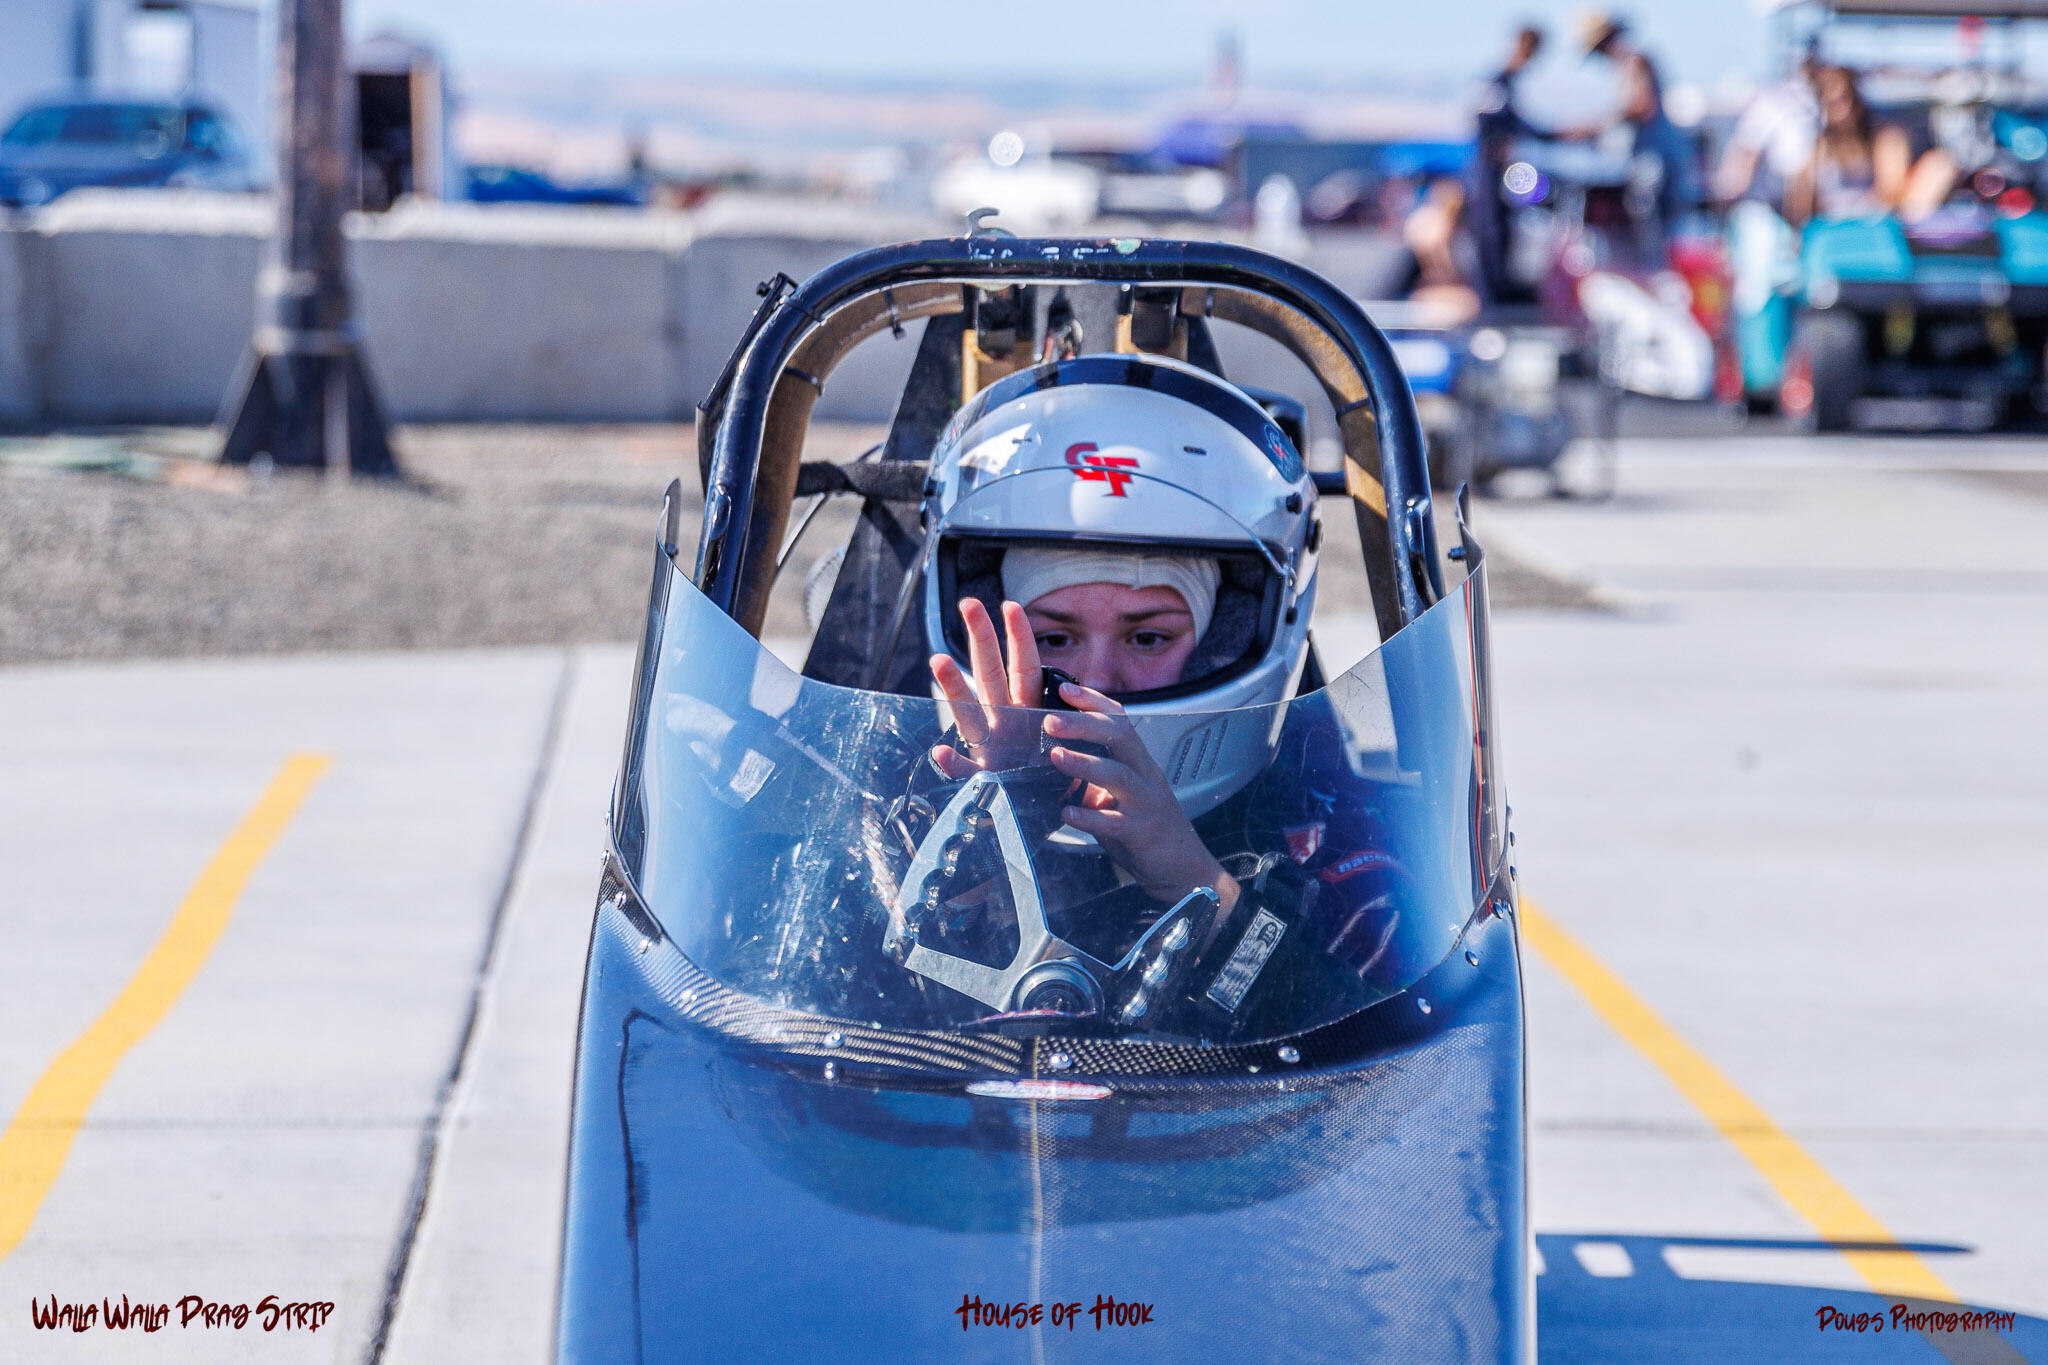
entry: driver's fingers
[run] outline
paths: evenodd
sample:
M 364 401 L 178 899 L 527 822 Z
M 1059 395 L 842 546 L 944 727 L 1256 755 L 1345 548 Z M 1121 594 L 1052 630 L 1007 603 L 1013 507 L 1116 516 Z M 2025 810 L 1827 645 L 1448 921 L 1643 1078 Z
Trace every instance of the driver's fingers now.
M 1080 779 L 1107 792 L 1120 803 L 1128 804 L 1139 789 L 1139 779 L 1128 766 L 1112 758 L 1100 757 L 1075 750 L 1056 746 L 1049 751 L 1048 758 L 1054 767 L 1063 774 Z
M 1012 704 L 1019 707 L 1036 708 L 1043 704 L 1043 676 L 1034 633 L 1023 607 L 1014 601 L 1005 600 L 1002 609 L 1011 665 L 1009 696 Z
M 1063 808 L 1062 819 L 1070 827 L 1080 832 L 1102 837 L 1116 837 L 1124 832 L 1125 818 L 1123 813 L 1114 809 L 1096 809 L 1071 805 Z
M 951 745 L 937 744 L 930 751 L 932 760 L 946 777 L 953 780 L 963 780 L 974 775 L 980 768 Z
M 967 635 L 970 661 L 976 689 L 984 702 L 993 707 L 1007 704 L 1010 694 L 995 626 L 983 604 L 974 597 L 963 597 L 959 606 Z M 994 724 L 995 716 L 989 715 L 987 723 Z
M 1045 726 L 1047 733 L 1055 738 L 1107 746 L 1125 727 L 1116 718 L 1079 712 L 1055 712 L 1047 716 Z
M 1056 738 L 1099 745 L 1137 771 L 1157 770 L 1157 764 L 1139 738 L 1135 728 L 1118 703 L 1100 693 L 1071 683 L 1062 689 L 1063 698 L 1081 709 L 1048 716 L 1046 724 L 1047 733 Z
M 988 727 L 983 718 L 981 708 L 959 665 L 949 654 L 934 654 L 929 662 L 935 681 L 952 709 L 955 726 L 969 742 L 978 742 L 986 736 Z
M 1124 715 L 1124 708 L 1121 703 L 1101 692 L 1076 682 L 1063 685 L 1062 696 L 1081 712 L 1120 717 Z

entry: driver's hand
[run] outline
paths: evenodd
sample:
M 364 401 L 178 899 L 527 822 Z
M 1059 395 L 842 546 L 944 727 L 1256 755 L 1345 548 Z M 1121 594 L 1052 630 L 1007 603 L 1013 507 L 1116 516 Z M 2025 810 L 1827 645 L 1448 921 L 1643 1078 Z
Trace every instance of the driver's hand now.
M 1002 608 L 1010 661 L 1007 671 L 993 623 L 982 601 L 964 597 L 960 604 L 974 676 L 972 687 L 956 661 L 947 653 L 934 653 L 929 662 L 936 682 L 951 708 L 962 745 L 939 744 L 932 749 L 933 762 L 951 779 L 961 780 L 980 770 L 999 770 L 1021 766 L 1036 760 L 1039 741 L 1034 717 L 1016 708 L 1034 709 L 1042 706 L 1042 671 L 1034 634 L 1021 604 L 1006 601 Z
M 1058 771 L 1085 783 L 1078 802 L 1062 812 L 1068 826 L 1097 838 L 1112 859 L 1156 899 L 1173 902 L 1200 885 L 1217 890 L 1225 916 L 1238 899 L 1238 885 L 1206 848 L 1118 702 L 1092 689 L 1068 683 L 1061 698 L 1077 710 L 1044 717 L 1045 735 L 1100 747 L 1106 758 L 1056 745 L 1047 756 Z M 936 744 L 931 759 L 948 777 L 960 781 L 979 771 L 1019 767 L 1037 758 L 1039 731 L 1027 709 L 1043 707 L 1043 675 L 1034 634 L 1021 604 L 1007 600 L 1002 607 L 1010 663 L 1006 669 L 993 621 L 981 601 L 966 597 L 960 604 L 974 676 L 973 686 L 951 655 L 936 652 L 929 661 L 935 681 L 950 705 L 963 745 Z
M 1106 752 L 1100 755 L 1055 745 L 1047 756 L 1058 770 L 1085 783 L 1079 801 L 1062 812 L 1068 826 L 1095 837 L 1115 861 L 1154 899 L 1173 902 L 1200 885 L 1216 890 L 1226 916 L 1238 898 L 1238 885 L 1209 851 L 1175 797 L 1169 781 L 1139 737 L 1119 702 L 1081 684 L 1069 683 L 1062 687 L 1062 699 L 1077 710 L 1047 716 L 1044 731 L 1054 739 L 1090 744 Z

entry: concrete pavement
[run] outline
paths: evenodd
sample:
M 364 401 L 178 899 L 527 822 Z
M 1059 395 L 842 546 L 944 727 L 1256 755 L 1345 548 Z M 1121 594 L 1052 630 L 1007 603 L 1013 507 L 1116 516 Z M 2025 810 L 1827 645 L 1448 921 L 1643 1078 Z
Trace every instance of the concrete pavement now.
M 426 1364 L 464 1359 L 541 1359 L 549 1339 L 557 1265 L 576 1022 L 605 815 L 615 771 L 631 674 L 632 652 L 616 648 L 578 650 L 558 740 L 483 991 L 474 1042 L 454 1094 L 385 1360 Z
M 0 674 L 0 867 L 5 867 L 6 990 L 0 993 L 0 1105 L 11 1121 L 33 1081 L 114 997 L 147 954 L 195 875 L 291 751 L 325 751 L 333 764 L 256 871 L 212 954 L 160 1026 L 134 1044 L 100 1095 L 24 1242 L 0 1264 L 0 1360 L 354 1360 L 377 1319 L 387 1264 L 407 1208 L 421 1140 L 452 1058 L 564 662 L 555 650 L 457 656 L 379 656 L 12 670 Z M 62 1301 L 203 1299 L 258 1304 L 265 1295 L 338 1304 L 328 1328 L 314 1336 L 238 1331 L 51 1335 L 33 1330 L 26 1301 L 54 1294 Z
M 605 797 L 616 761 L 631 651 L 592 648 L 0 670 L 0 922 L 9 945 L 0 1000 L 0 1103 L 6 1116 L 146 957 L 186 888 L 289 752 L 325 750 L 334 762 L 254 875 L 214 953 L 160 1026 L 136 1043 L 101 1094 L 25 1242 L 0 1263 L 0 1360 L 359 1360 L 384 1317 L 388 1267 L 406 1265 L 387 1360 L 543 1359 L 547 1350 L 574 1020 Z M 1496 652 L 1519 866 L 1531 894 L 1901 1238 L 1933 1246 L 1922 1258 L 1966 1299 L 2048 1318 L 2048 1112 L 2036 1059 L 2048 1004 L 2036 981 L 2047 932 L 2030 910 L 2031 865 L 2048 832 L 2048 502 L 2027 492 L 2048 459 L 2018 441 L 1625 442 L 1619 496 L 1605 503 L 1505 500 L 1480 506 L 1478 529 L 1598 581 L 1615 610 L 1498 614 Z M 1531 955 L 1533 1174 L 1547 1360 L 1940 1358 L 1922 1341 L 1822 1337 L 1813 1310 L 1869 1288 L 1642 1054 Z M 92 1300 L 130 1298 L 333 1299 L 336 1320 L 318 1335 L 36 1333 L 22 1305 L 31 1294 Z M 423 1138 L 432 1138 L 426 1197 L 412 1226 Z
M 2037 968 L 2048 932 L 2023 906 L 2031 868 L 2048 832 L 2048 729 L 2038 718 L 2048 687 L 2048 504 L 1968 471 L 2048 469 L 2038 444 L 1876 441 L 1633 443 L 1624 454 L 1622 494 L 1610 503 L 1494 503 L 1481 516 L 1616 590 L 1625 609 L 1605 615 L 1511 616 L 1495 622 L 1508 772 L 1526 888 L 1761 1105 L 1900 1238 L 1959 1245 L 1924 1258 L 1964 1299 L 2048 1316 L 2048 1117 L 2035 1042 L 2048 1021 Z M 1536 1226 L 1551 1233 L 1804 1239 L 1813 1235 L 1654 1070 L 1539 961 L 1530 967 Z M 1666 1255 L 1724 1279 L 1863 1288 L 1832 1253 L 1748 1247 Z M 1814 1301 L 1784 1305 L 1787 1347 L 1819 1350 Z

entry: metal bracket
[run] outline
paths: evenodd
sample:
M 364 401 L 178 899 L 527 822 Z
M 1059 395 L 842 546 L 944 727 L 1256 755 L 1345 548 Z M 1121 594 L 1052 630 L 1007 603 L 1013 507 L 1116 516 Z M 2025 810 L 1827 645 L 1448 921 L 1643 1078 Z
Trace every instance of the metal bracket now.
M 1015 234 L 1007 229 L 998 226 L 988 225 L 984 221 L 999 214 L 1000 209 L 993 207 L 982 207 L 970 211 L 966 216 L 968 226 L 967 237 L 972 238 L 1014 238 Z
M 1434 605 L 1438 598 L 1433 586 L 1428 559 L 1428 547 L 1431 542 L 1431 505 L 1428 497 L 1416 497 L 1409 500 L 1405 511 L 1403 526 L 1407 546 L 1409 566 L 1417 595 L 1424 609 Z

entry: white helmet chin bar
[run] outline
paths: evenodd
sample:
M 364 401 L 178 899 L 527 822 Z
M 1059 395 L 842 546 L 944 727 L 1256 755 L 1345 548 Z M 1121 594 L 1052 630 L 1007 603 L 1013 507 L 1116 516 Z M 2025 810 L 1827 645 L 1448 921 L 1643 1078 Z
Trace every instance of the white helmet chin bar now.
M 922 842 L 892 906 L 883 949 L 910 971 L 965 995 L 1001 1014 L 1048 1012 L 1137 1027 L 1185 979 L 1219 904 L 1215 890 L 1198 886 L 1163 915 L 1117 963 L 1106 963 L 1057 937 L 1050 928 L 1020 817 L 1001 774 L 985 771 L 966 781 Z M 975 842 L 991 837 L 997 839 L 1018 931 L 1018 947 L 1007 966 L 994 967 L 933 948 L 923 941 L 947 910 L 948 893 Z

